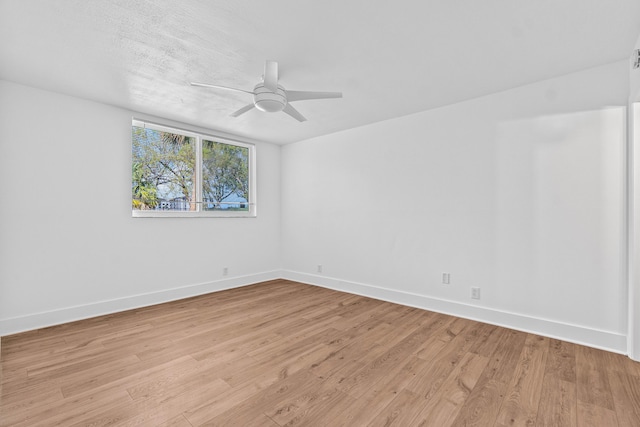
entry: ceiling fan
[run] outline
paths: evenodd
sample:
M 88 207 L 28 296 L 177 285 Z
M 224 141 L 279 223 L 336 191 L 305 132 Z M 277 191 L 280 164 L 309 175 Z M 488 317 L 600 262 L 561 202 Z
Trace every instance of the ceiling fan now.
M 223 89 L 241 92 L 253 95 L 253 103 L 245 106 L 231 114 L 232 117 L 236 117 L 247 112 L 255 107 L 259 110 L 265 112 L 277 112 L 282 111 L 301 122 L 306 121 L 305 117 L 293 107 L 290 103 L 296 101 L 317 99 L 338 98 L 342 97 L 342 92 L 329 92 L 297 91 L 287 90 L 278 83 L 278 62 L 267 60 L 265 64 L 263 79 L 264 80 L 255 85 L 253 91 L 249 91 L 223 86 L 204 83 L 190 82 L 192 86 Z

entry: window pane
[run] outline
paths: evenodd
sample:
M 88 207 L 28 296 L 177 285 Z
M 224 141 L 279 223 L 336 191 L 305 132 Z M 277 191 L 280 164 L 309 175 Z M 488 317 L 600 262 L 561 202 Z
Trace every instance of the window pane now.
M 195 161 L 195 138 L 174 133 L 164 132 L 148 128 L 132 126 L 132 209 L 137 210 L 165 210 L 192 211 L 196 209 L 194 189 Z
M 248 148 L 207 140 L 202 140 L 203 210 L 249 211 L 249 152 Z

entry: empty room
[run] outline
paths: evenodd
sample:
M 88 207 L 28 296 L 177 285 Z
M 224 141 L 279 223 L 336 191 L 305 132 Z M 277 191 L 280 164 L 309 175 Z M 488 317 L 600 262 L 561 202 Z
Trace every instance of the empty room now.
M 0 0 L 0 427 L 97 426 L 509 426 L 640 427 L 640 1 L 632 0 L 388 2 L 338 1 Z

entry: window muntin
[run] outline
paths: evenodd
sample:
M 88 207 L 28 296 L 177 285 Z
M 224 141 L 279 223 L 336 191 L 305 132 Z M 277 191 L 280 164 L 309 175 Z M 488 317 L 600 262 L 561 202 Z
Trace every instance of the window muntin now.
M 197 216 L 250 217 L 255 216 L 255 149 L 253 145 L 136 120 L 132 120 L 132 214 L 136 217 Z

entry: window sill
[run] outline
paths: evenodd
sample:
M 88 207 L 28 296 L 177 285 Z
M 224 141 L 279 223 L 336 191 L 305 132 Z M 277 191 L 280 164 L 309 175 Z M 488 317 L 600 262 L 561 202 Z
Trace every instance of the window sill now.
M 137 218 L 256 218 L 256 212 L 232 212 L 210 211 L 199 212 L 185 211 L 146 211 L 132 210 L 132 217 Z

